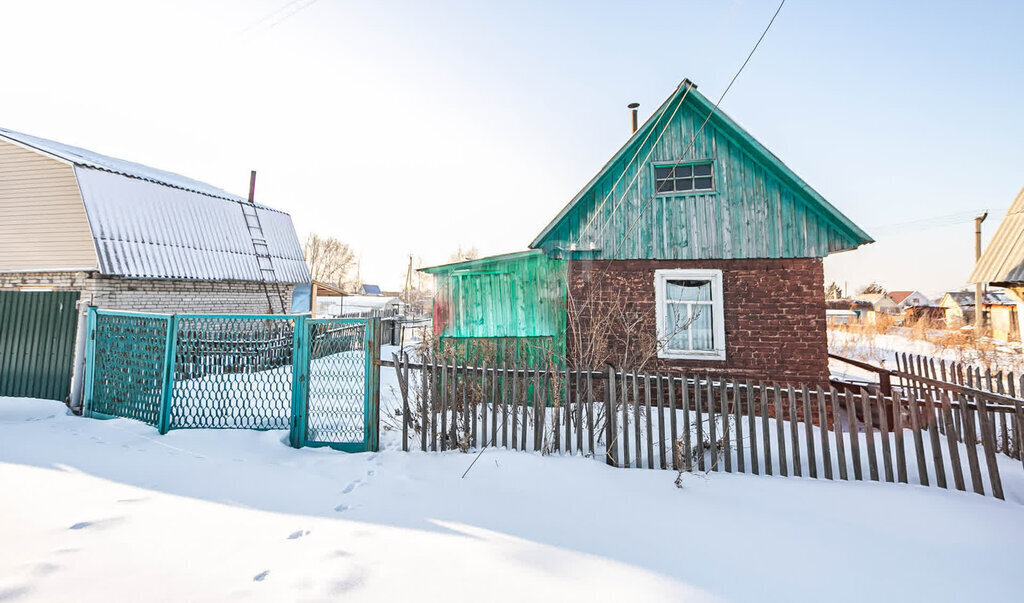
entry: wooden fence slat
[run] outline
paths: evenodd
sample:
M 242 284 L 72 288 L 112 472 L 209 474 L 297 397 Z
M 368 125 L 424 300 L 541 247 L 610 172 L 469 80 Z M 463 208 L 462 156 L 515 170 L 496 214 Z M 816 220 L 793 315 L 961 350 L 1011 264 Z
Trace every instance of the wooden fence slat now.
M 511 387 L 512 391 L 511 410 L 511 434 L 512 450 L 518 449 L 518 432 L 519 420 L 518 420 L 520 400 L 520 377 L 517 364 L 514 361 L 512 369 L 512 378 Z M 525 422 L 523 428 L 525 431 Z
M 593 401 L 593 381 L 591 372 L 587 370 L 587 396 L 586 400 L 587 420 L 587 433 L 589 449 L 589 453 L 592 457 L 596 454 L 595 445 Z
M 541 371 L 537 370 L 534 373 L 533 385 L 533 421 L 534 425 L 533 434 L 533 450 L 536 452 L 541 452 L 543 447 L 544 428 L 546 412 L 546 403 L 543 398 L 545 397 L 547 382 L 547 371 L 543 371 L 543 378 Z
M 817 407 L 819 423 L 819 428 L 820 444 L 822 452 L 822 459 L 825 479 L 833 480 L 833 473 L 831 457 L 831 451 L 829 443 L 829 430 L 827 412 L 827 404 L 824 394 L 819 386 L 816 390 Z
M 580 370 L 578 366 L 574 370 L 574 378 L 575 390 L 574 394 L 575 404 L 575 413 L 576 441 L 576 452 L 581 455 L 584 455 L 583 440 L 584 427 L 583 418 L 583 406 L 581 402 L 581 393 L 582 387 Z
M 476 430 L 476 422 L 468 404 L 473 401 L 469 399 L 468 392 L 472 383 L 475 372 L 466 372 L 467 367 L 463 365 L 463 373 L 462 402 L 461 409 L 463 413 L 463 422 L 464 432 L 463 436 L 467 439 L 467 445 L 471 447 L 475 446 Z
M 771 447 L 771 438 L 769 418 L 769 400 L 768 389 L 764 381 L 759 381 L 759 389 L 761 398 L 760 402 L 764 461 L 765 475 L 773 475 Z
M 666 428 L 665 424 L 663 388 L 664 382 L 662 375 L 659 372 L 656 376 L 657 386 L 657 420 L 658 424 L 660 468 L 664 470 L 669 467 L 666 456 L 665 440 L 666 436 Z
M 671 439 L 670 444 L 672 459 L 672 469 L 678 471 L 680 468 L 680 460 L 678 451 L 677 408 L 675 394 L 675 379 L 670 374 L 668 378 L 668 397 L 670 428 L 670 433 Z M 684 374 L 683 381 L 683 386 L 685 390 L 686 383 Z
M 459 366 L 453 362 L 451 375 L 452 381 L 449 392 L 451 397 L 449 407 L 452 415 L 449 427 L 449 432 L 445 435 L 448 442 L 449 448 L 458 448 L 459 444 L 457 436 L 458 426 L 458 402 L 457 398 L 458 388 Z
M 696 449 L 694 452 L 697 458 L 698 468 L 701 471 L 706 471 L 704 455 L 702 397 L 702 388 L 699 377 L 696 377 L 694 389 L 695 403 L 696 408 L 695 415 L 696 443 Z
M 846 457 L 845 437 L 843 431 L 837 392 L 834 387 L 830 387 L 830 396 L 832 404 L 833 414 L 833 429 L 835 434 L 837 457 L 837 462 L 839 473 L 840 480 L 848 480 Z
M 927 411 L 931 424 L 927 426 L 929 434 L 930 443 L 932 450 L 932 462 L 936 477 L 936 484 L 941 488 L 947 488 L 947 482 L 945 471 L 942 451 L 935 408 L 934 395 L 937 395 L 937 390 L 927 392 L 928 397 L 926 402 L 928 411 Z
M 886 399 L 880 391 L 875 400 L 876 405 L 880 422 L 880 433 L 881 439 L 885 481 L 891 483 L 895 482 L 894 475 L 891 446 L 889 422 L 889 413 L 886 404 Z
M 718 455 L 717 421 L 715 403 L 714 389 L 710 375 L 708 375 L 707 388 L 706 394 L 708 406 L 708 424 L 709 442 L 711 457 L 711 465 L 710 470 L 719 472 Z
M 564 392 L 563 396 L 564 430 L 565 430 L 564 437 L 565 450 L 568 454 L 572 455 L 572 407 L 570 397 L 571 384 L 570 377 L 570 372 L 567 365 L 564 370 Z
M 813 428 L 813 421 L 812 417 L 810 396 L 807 386 L 803 384 L 802 388 L 803 404 L 803 418 L 805 429 L 805 441 L 807 448 L 808 475 L 812 478 L 818 478 L 815 442 Z
M 861 462 L 859 436 L 857 424 L 858 422 L 853 395 L 847 391 L 844 400 L 847 413 L 847 422 L 849 427 L 848 431 L 850 439 L 851 462 L 853 469 L 853 475 L 855 480 L 859 481 L 863 480 L 863 470 Z
M 791 441 L 792 463 L 793 461 L 792 472 L 794 476 L 803 476 L 801 458 L 799 434 L 795 391 L 792 385 L 788 385 L 786 390 L 787 394 L 787 407 L 789 414 L 789 421 Z
M 736 450 L 736 470 L 740 473 L 745 473 L 744 443 L 743 426 L 743 395 L 739 388 L 739 383 L 734 379 L 732 384 L 733 386 L 733 406 L 735 430 Z
M 488 364 L 485 360 L 482 366 L 480 385 L 481 398 L 479 406 L 480 410 L 479 420 L 480 422 L 478 434 L 481 440 L 480 445 L 485 449 L 488 445 L 488 403 L 489 393 L 488 386 L 489 382 L 493 382 L 493 377 L 489 376 Z M 477 432 L 477 428 L 474 428 L 474 441 L 476 438 Z
M 957 490 L 964 491 L 965 485 L 962 467 L 960 459 L 958 442 L 959 436 L 954 428 L 952 416 L 953 415 L 948 393 L 944 391 L 941 400 L 942 411 L 946 425 L 946 440 L 950 455 L 951 471 L 953 473 L 954 483 Z
M 552 415 L 552 440 L 555 453 L 561 453 L 561 406 L 564 405 L 564 399 L 561 399 L 561 388 L 558 382 L 558 373 L 551 369 L 549 376 L 553 402 Z
M 637 468 L 643 468 L 643 463 L 642 438 L 641 423 L 642 409 L 641 398 L 639 392 L 639 375 L 634 373 L 632 380 L 633 400 L 634 400 L 633 413 L 635 456 Z
M 782 396 L 780 386 L 776 383 L 774 386 L 774 392 L 773 399 L 775 407 L 775 414 L 777 442 L 779 465 L 779 475 L 784 476 L 788 476 L 788 470 L 784 429 Z
M 921 432 L 921 424 L 919 404 L 919 398 L 915 397 L 909 404 L 912 432 L 914 440 L 915 449 L 915 453 L 919 475 L 919 483 L 924 486 L 929 486 L 929 479 L 924 455 L 923 440 Z
M 647 467 L 651 469 L 655 468 L 653 448 L 652 400 L 651 389 L 651 379 L 650 375 L 645 373 L 643 377 L 644 381 L 644 388 L 645 392 L 644 397 L 645 402 L 644 407 L 644 416 L 646 424 L 646 441 Z
M 759 474 L 759 458 L 757 444 L 758 440 L 756 430 L 754 393 L 751 381 L 748 379 L 746 382 L 746 398 L 748 429 L 750 441 L 750 456 L 751 462 L 750 464 L 752 473 L 756 475 Z
M 968 466 L 971 474 L 972 486 L 975 493 L 982 495 L 984 494 L 984 490 L 977 450 L 977 437 L 973 411 L 968 404 L 969 398 L 965 396 L 958 399 L 959 405 L 963 411 L 963 416 L 962 420 L 963 430 L 962 437 L 968 456 Z
M 722 377 L 720 381 L 720 396 L 722 428 L 722 450 L 724 457 L 724 467 L 726 472 L 732 473 L 731 431 L 730 420 L 732 413 L 729 405 L 728 384 L 726 378 Z
M 510 380 L 509 375 L 509 370 L 506 365 L 502 371 L 501 397 L 502 413 L 502 423 L 501 427 L 502 435 L 502 447 L 508 450 L 509 409 L 509 391 L 512 386 L 511 381 L 514 381 L 514 377 Z
M 683 413 L 682 433 L 683 443 L 683 461 L 682 469 L 686 471 L 692 470 L 692 457 L 691 459 L 692 443 L 690 425 L 690 413 L 689 390 L 688 379 L 684 373 L 682 376 L 681 401 L 681 406 Z
M 1019 401 L 1015 401 L 1015 431 L 1017 435 L 1017 442 L 1016 451 L 1019 459 L 1024 466 L 1024 430 L 1024 405 Z M 1024 385 L 1024 375 L 1021 375 L 1022 383 Z M 1021 392 L 1024 393 L 1024 387 L 1022 387 Z
M 621 405 L 623 409 L 622 431 L 623 433 L 623 465 L 630 468 L 631 463 L 629 431 L 630 427 L 629 414 L 629 401 L 627 383 L 627 379 L 624 373 L 621 380 Z M 640 468 L 638 457 L 638 468 Z
M 1000 499 L 1005 499 L 1003 491 L 996 457 L 995 440 L 994 431 L 992 427 L 992 418 L 989 414 L 987 404 L 983 397 L 979 397 L 975 400 L 978 407 L 978 414 L 981 426 L 983 448 L 989 475 L 991 488 L 993 496 Z
M 447 428 L 447 410 L 449 382 L 448 384 L 449 375 L 447 359 L 445 359 L 441 369 L 440 416 L 440 423 L 439 446 L 441 451 L 446 450 Z
M 528 418 L 529 416 L 529 394 L 530 390 L 529 367 L 525 366 L 522 372 L 522 381 L 520 394 L 522 398 L 520 402 L 521 413 L 520 438 L 520 450 L 526 450 L 527 435 L 529 424 Z
M 432 377 L 427 376 L 432 370 L 425 364 L 426 358 L 421 365 L 421 383 L 420 406 L 421 410 L 420 417 L 421 421 L 420 426 L 420 431 L 421 451 L 427 452 L 427 437 L 429 430 L 429 423 L 427 417 L 433 414 L 430 408 L 430 383 L 432 383 Z
M 875 441 L 873 419 L 869 393 L 860 393 L 861 404 L 864 420 L 863 422 L 866 439 L 866 453 L 868 458 L 869 472 L 871 481 L 879 481 L 879 475 Z
M 606 464 L 617 467 L 618 463 L 617 459 L 616 424 L 615 418 L 616 412 L 616 401 L 615 372 L 613 368 L 609 366 L 608 371 L 608 377 L 605 387 L 605 420 Z

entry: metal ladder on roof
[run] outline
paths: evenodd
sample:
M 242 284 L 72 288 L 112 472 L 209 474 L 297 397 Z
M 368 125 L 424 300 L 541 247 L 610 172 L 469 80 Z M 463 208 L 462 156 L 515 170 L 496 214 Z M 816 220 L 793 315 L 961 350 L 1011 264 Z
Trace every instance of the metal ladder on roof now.
M 276 275 L 269 249 L 262 227 L 256 206 L 251 203 L 241 203 L 242 211 L 249 232 L 260 273 L 260 277 L 267 299 L 270 314 L 279 313 L 274 310 L 271 293 L 271 284 L 273 284 L 280 306 L 280 313 L 286 314 L 289 310 Z

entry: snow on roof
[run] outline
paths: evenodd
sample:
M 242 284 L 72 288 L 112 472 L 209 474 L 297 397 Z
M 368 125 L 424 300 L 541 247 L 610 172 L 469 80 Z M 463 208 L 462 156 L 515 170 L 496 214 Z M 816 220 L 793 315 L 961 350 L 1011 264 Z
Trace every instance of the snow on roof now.
M 220 280 L 263 281 L 251 233 L 242 209 L 249 201 L 211 185 L 176 174 L 56 142 L 0 128 L 0 137 L 73 164 L 97 252 L 101 274 L 135 278 L 184 280 Z M 259 204 L 255 206 L 275 275 L 267 281 L 293 284 L 311 281 L 290 216 L 286 213 Z
M 384 309 L 390 306 L 401 304 L 401 300 L 395 297 L 368 295 L 349 295 L 342 298 L 341 302 L 343 315 L 348 314 Z
M 1012 299 L 1003 291 L 989 291 L 983 293 L 983 303 L 987 305 L 1012 305 L 1017 303 Z M 955 291 L 946 293 L 954 303 L 962 308 L 974 308 L 975 304 L 975 293 L 966 291 Z
M 971 283 L 1024 283 L 1024 188 L 1022 188 L 1013 202 L 981 256 L 967 281 Z

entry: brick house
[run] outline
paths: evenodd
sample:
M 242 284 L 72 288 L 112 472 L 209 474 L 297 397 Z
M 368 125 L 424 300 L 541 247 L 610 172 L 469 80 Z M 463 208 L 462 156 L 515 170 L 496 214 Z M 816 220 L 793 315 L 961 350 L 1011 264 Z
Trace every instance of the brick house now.
M 293 285 L 311 280 L 289 215 L 193 179 L 25 134 L 0 128 L 0 291 L 74 291 L 101 308 L 172 313 L 290 313 Z
M 740 378 L 821 381 L 828 379 L 823 259 L 827 254 L 854 249 L 873 240 L 699 92 L 686 79 L 531 243 L 531 251 L 428 268 L 437 283 L 434 332 L 444 340 L 529 339 L 573 363 L 611 363 L 664 371 L 701 370 Z

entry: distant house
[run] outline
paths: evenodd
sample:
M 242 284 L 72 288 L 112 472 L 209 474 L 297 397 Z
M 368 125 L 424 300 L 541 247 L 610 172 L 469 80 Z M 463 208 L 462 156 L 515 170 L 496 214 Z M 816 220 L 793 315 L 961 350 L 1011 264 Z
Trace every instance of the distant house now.
M 866 322 L 870 316 L 874 314 L 874 306 L 869 302 L 860 300 L 846 299 L 826 300 L 826 320 L 829 325 L 847 325 L 862 322 Z
M 983 309 L 985 322 L 991 326 L 993 337 L 1005 340 L 1019 340 L 1020 335 L 1019 316 L 1018 308 L 1019 302 L 1006 291 L 988 291 L 983 294 Z M 967 291 L 957 291 L 944 294 L 939 304 L 944 310 L 946 321 L 951 325 L 962 325 L 975 323 L 975 293 Z
M 434 331 L 444 341 L 465 344 L 511 341 L 531 349 L 544 348 L 570 363 L 598 366 L 605 361 L 663 371 L 697 370 L 741 378 L 828 381 L 825 305 L 822 257 L 870 243 L 872 239 L 700 92 L 686 79 L 535 238 L 526 251 L 438 266 L 424 270 L 435 276 Z
M 360 295 L 369 295 L 378 296 L 382 295 L 381 289 L 378 285 L 368 284 L 364 284 L 360 286 Z
M 902 311 L 909 307 L 924 306 L 929 306 L 933 305 L 930 299 L 926 296 L 918 291 L 889 291 L 888 296 L 896 305 L 898 310 Z
M 874 312 L 882 314 L 897 314 L 899 311 L 897 304 L 890 298 L 888 294 L 876 293 L 862 293 L 852 296 L 853 300 L 870 303 Z
M 35 290 L 76 291 L 102 308 L 162 312 L 223 313 L 290 313 L 293 286 L 311 280 L 289 215 L 190 178 L 13 131 L 0 129 L 0 290 Z

